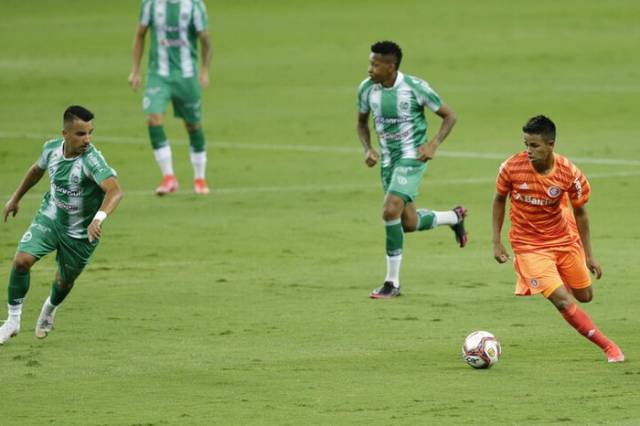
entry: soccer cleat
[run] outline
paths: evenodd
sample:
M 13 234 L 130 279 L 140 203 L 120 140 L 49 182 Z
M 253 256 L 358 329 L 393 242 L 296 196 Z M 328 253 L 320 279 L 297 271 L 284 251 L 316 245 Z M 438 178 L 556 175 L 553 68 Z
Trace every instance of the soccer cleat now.
M 205 195 L 209 194 L 210 190 L 205 179 L 201 178 L 194 180 L 194 191 L 196 194 Z
M 46 338 L 51 331 L 53 330 L 54 326 L 54 319 L 57 307 L 48 315 L 46 314 L 44 306 L 36 323 L 35 332 L 36 337 L 40 339 Z
M 456 214 L 458 218 L 458 224 L 450 226 L 454 233 L 456 241 L 461 248 L 465 247 L 468 241 L 468 235 L 465 230 L 464 223 L 465 218 L 467 214 L 467 210 L 461 205 L 453 208 L 453 210 Z
M 625 359 L 624 355 L 620 348 L 616 345 L 615 344 L 605 350 L 607 357 L 609 363 L 614 363 L 623 362 Z
M 395 287 L 391 281 L 385 281 L 382 286 L 371 292 L 369 295 L 370 298 L 378 299 L 385 298 L 391 298 L 396 297 L 401 295 L 399 287 Z
M 15 336 L 19 333 L 20 329 L 20 324 L 9 320 L 7 320 L 0 328 L 0 345 L 5 343 L 11 338 Z
M 176 177 L 172 175 L 167 175 L 169 176 L 164 176 L 160 186 L 157 187 L 156 191 L 156 195 L 161 196 L 171 193 L 176 192 L 179 186 Z

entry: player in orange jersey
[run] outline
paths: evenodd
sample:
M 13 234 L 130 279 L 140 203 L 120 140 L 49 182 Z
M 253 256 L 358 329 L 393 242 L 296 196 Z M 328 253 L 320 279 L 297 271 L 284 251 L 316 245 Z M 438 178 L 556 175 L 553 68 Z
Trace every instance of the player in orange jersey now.
M 509 259 L 509 255 L 501 240 L 501 231 L 504 221 L 506 200 L 509 195 L 511 228 L 508 236 L 514 253 L 514 265 L 517 277 L 516 295 L 526 296 L 541 293 L 557 308 L 567 322 L 581 334 L 601 348 L 605 353 L 609 362 L 624 362 L 624 355 L 618 346 L 598 329 L 588 315 L 575 304 L 573 297 L 581 302 L 590 302 L 593 296 L 589 269 L 599 280 L 602 275 L 601 266 L 592 254 L 588 216 L 585 207 L 590 195 L 590 186 L 582 172 L 566 158 L 554 153 L 556 127 L 549 118 L 540 115 L 530 119 L 523 127 L 525 150 L 509 158 L 501 165 L 496 183 L 496 192 L 493 203 L 493 252 L 497 263 L 504 263 Z

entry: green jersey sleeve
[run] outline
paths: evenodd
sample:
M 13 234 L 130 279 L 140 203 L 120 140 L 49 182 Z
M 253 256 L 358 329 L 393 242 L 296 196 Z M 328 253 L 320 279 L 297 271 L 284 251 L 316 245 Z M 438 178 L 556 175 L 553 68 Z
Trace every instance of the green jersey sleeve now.
M 152 17 L 151 8 L 152 4 L 152 0 L 142 0 L 141 12 L 140 13 L 139 19 L 139 23 L 144 26 L 149 27 L 151 24 Z
M 427 107 L 433 112 L 439 111 L 443 103 L 439 96 L 431 87 L 427 82 L 419 78 L 412 76 L 408 78 L 408 82 L 412 88 L 419 104 Z
M 373 88 L 373 83 L 370 78 L 366 78 L 360 85 L 358 89 L 358 108 L 360 113 L 370 113 L 369 100 L 369 96 L 372 86 Z
M 40 169 L 45 170 L 47 169 L 51 156 L 52 152 L 57 148 L 58 148 L 62 140 L 59 138 L 57 139 L 49 140 L 44 143 L 40 156 L 36 163 L 36 164 Z
M 208 26 L 208 18 L 207 14 L 206 7 L 203 1 L 199 0 L 194 0 L 193 20 L 194 26 L 197 32 L 201 32 L 207 30 Z
M 85 173 L 94 181 L 99 184 L 109 177 L 117 176 L 117 173 L 106 162 L 100 151 L 99 151 L 93 147 L 86 153 L 86 161 L 84 162 L 85 168 Z

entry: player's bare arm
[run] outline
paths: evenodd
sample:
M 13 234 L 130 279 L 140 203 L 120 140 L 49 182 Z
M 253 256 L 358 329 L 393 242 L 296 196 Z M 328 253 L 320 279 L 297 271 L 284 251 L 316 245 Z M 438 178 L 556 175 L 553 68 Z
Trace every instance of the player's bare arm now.
M 46 171 L 34 164 L 27 172 L 21 183 L 14 193 L 7 202 L 3 210 L 4 223 L 5 221 L 5 224 L 10 213 L 14 218 L 19 211 L 19 203 L 22 198 L 28 191 L 31 188 L 38 183 Z
M 116 177 L 112 177 L 105 179 L 99 186 L 106 193 L 98 213 L 88 227 L 88 237 L 89 241 L 93 241 L 101 237 L 101 225 L 105 218 L 115 210 L 123 197 L 123 193 Z
M 208 31 L 202 31 L 198 33 L 198 38 L 200 43 L 201 49 L 202 62 L 199 74 L 199 78 L 200 84 L 202 88 L 206 88 L 209 83 L 209 74 L 210 66 L 213 54 L 213 50 L 212 45 Z
M 418 160 L 423 161 L 427 161 L 433 159 L 435 156 L 436 151 L 440 144 L 444 141 L 451 131 L 457 120 L 457 115 L 448 105 L 444 104 L 435 113 L 442 118 L 441 126 L 435 136 L 427 143 L 420 146 Z
M 144 51 L 144 43 L 148 27 L 143 25 L 138 25 L 134 38 L 134 41 L 132 55 L 132 68 L 128 78 L 128 82 L 134 91 L 138 89 L 141 84 L 140 67 L 141 61 Z
M 357 133 L 361 143 L 364 149 L 365 157 L 365 162 L 367 166 L 372 167 L 376 165 L 378 160 L 379 156 L 376 150 L 372 147 L 371 142 L 371 138 L 370 131 L 368 123 L 369 119 L 369 113 L 363 113 L 359 112 L 357 120 Z
M 506 196 L 496 193 L 494 197 L 493 205 L 492 222 L 493 234 L 492 238 L 493 246 L 493 252 L 495 260 L 499 263 L 504 263 L 509 259 L 509 255 L 501 240 L 501 231 L 504 223 L 506 204 Z
M 597 279 L 600 279 L 602 275 L 602 269 L 598 261 L 593 257 L 590 239 L 590 229 L 588 215 L 585 206 L 575 207 L 574 205 L 573 210 L 576 221 L 576 224 L 578 229 L 585 254 L 586 260 L 586 264 L 589 270 L 595 275 Z

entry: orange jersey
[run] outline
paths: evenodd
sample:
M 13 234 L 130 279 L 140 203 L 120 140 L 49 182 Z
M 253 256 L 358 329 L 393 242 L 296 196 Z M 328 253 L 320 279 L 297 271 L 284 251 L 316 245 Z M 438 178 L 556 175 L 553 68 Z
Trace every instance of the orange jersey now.
M 511 226 L 509 237 L 514 252 L 525 252 L 543 248 L 572 244 L 580 241 L 573 213 L 568 206 L 567 197 L 575 207 L 584 205 L 588 201 L 590 194 L 590 187 L 586 178 L 578 168 L 566 158 L 554 153 L 554 165 L 551 171 L 544 175 L 538 173 L 528 159 L 526 152 L 521 152 L 506 160 L 500 167 L 496 182 L 496 189 L 499 194 L 510 198 L 510 212 Z

